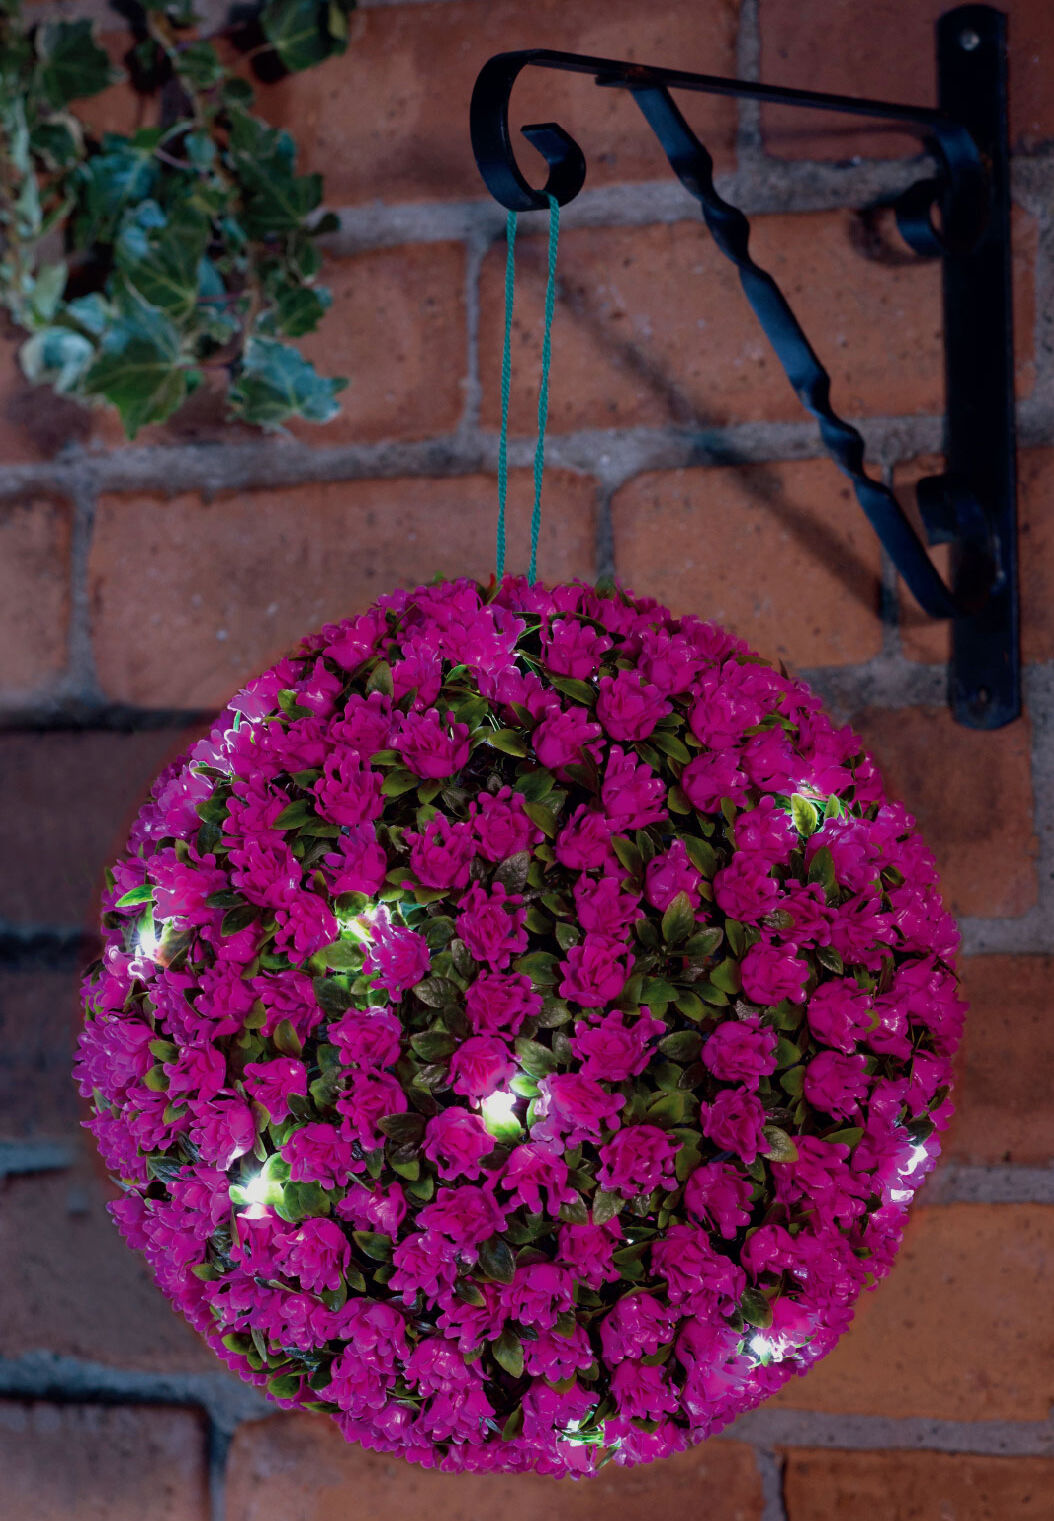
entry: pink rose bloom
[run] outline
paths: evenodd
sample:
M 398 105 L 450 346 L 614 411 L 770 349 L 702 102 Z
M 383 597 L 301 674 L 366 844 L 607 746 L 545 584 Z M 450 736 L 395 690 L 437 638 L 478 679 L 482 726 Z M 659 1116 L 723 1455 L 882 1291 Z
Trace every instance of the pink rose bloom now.
M 841 980 L 819 984 L 809 999 L 806 1012 L 809 1028 L 817 1040 L 846 1054 L 853 1053 L 858 1042 L 867 1036 L 873 1022 L 871 995 L 850 981 Z
M 453 714 L 448 714 L 449 732 L 444 726 L 438 713 L 433 710 L 422 713 L 411 712 L 398 717 L 391 741 L 400 754 L 406 767 L 423 778 L 437 779 L 451 777 L 466 764 L 470 753 L 468 726 L 452 722 Z
M 748 729 L 758 723 L 765 711 L 767 693 L 761 692 L 742 678 L 749 669 L 732 660 L 719 670 L 704 671 L 696 685 L 696 702 L 689 718 L 690 731 L 703 743 L 714 750 L 723 749 L 741 740 Z
M 387 871 L 387 858 L 384 850 L 377 840 L 373 824 L 366 823 L 351 828 L 347 833 L 342 833 L 335 842 L 337 849 L 323 858 L 329 890 L 335 896 L 351 892 L 364 893 L 371 897 L 382 887 Z
M 638 666 L 646 680 L 653 683 L 664 693 L 670 695 L 686 691 L 696 680 L 702 660 L 684 634 L 671 634 L 665 629 L 643 628 L 638 637 Z
M 419 643 L 411 644 L 408 640 L 403 646 L 403 658 L 392 662 L 393 698 L 397 704 L 406 694 L 413 694 L 413 710 L 417 711 L 430 706 L 437 700 L 442 686 L 442 660 L 438 651 Z
M 774 908 L 785 914 L 789 914 L 793 922 L 789 928 L 776 931 L 780 938 L 792 941 L 798 946 L 825 946 L 831 943 L 832 927 L 835 911 L 827 905 L 824 889 L 818 883 L 804 884 L 790 879 L 784 886 Z
M 745 801 L 748 788 L 747 778 L 739 768 L 736 755 L 719 751 L 696 756 L 686 765 L 681 778 L 681 787 L 692 806 L 704 813 L 719 813 L 722 800 L 727 797 L 738 806 Z
M 514 1076 L 518 1069 L 517 1064 L 511 1057 L 508 1048 L 501 1039 L 490 1035 L 477 1035 L 464 1040 L 452 1056 L 449 1071 L 453 1091 L 472 1099 L 481 1099 L 501 1088 Z
M 662 779 L 647 765 L 638 761 L 634 755 L 614 743 L 609 749 L 607 765 L 601 787 L 601 799 L 605 817 L 612 832 L 619 833 L 633 829 L 641 829 L 667 818 L 666 789 Z
M 541 1011 L 543 1000 L 534 990 L 530 978 L 524 974 L 481 971 L 465 992 L 466 1012 L 470 1024 L 475 1034 L 517 1034 L 525 1018 L 536 1015 Z
M 678 1187 L 673 1165 L 681 1144 L 659 1127 L 647 1124 L 635 1124 L 621 1128 L 599 1151 L 600 1167 L 597 1173 L 597 1181 L 604 1190 L 618 1192 L 627 1198 L 640 1194 L 647 1194 L 660 1187 L 670 1190 Z
M 539 763 L 550 770 L 560 773 L 567 764 L 579 764 L 596 749 L 594 743 L 601 735 L 600 726 L 589 718 L 588 710 L 575 704 L 565 709 L 558 708 L 551 709 L 533 731 L 531 738 Z
M 798 835 L 790 816 L 784 809 L 779 807 L 771 795 L 765 795 L 760 800 L 757 807 L 736 817 L 735 839 L 738 850 L 759 856 L 772 865 L 785 865 L 798 843 Z
M 776 906 L 779 886 L 770 874 L 769 864 L 764 859 L 739 852 L 732 859 L 728 866 L 717 872 L 714 878 L 714 893 L 717 904 L 727 916 L 745 923 L 754 923 Z
M 306 1291 L 316 1293 L 326 1289 L 335 1290 L 341 1286 L 343 1270 L 350 1264 L 351 1251 L 349 1242 L 338 1224 L 334 1220 L 323 1218 L 308 1218 L 282 1240 L 281 1254 L 283 1271 L 298 1280 Z
M 535 1122 L 532 1126 L 532 1137 L 545 1141 L 552 1141 L 564 1147 L 574 1147 L 581 1140 L 599 1140 L 606 1129 L 618 1127 L 618 1112 L 626 1102 L 625 1095 L 611 1095 L 593 1078 L 580 1074 L 550 1074 L 539 1081 L 539 1096 L 535 1102 Z
M 611 1391 L 615 1398 L 620 1415 L 627 1419 L 660 1420 L 664 1414 L 675 1412 L 679 1407 L 679 1395 L 671 1385 L 665 1368 L 661 1366 L 645 1366 L 625 1359 L 616 1368 L 611 1379 Z
M 396 999 L 425 978 L 430 972 L 430 953 L 425 937 L 409 929 L 392 924 L 386 913 L 381 912 L 372 924 L 372 941 L 364 958 L 363 969 L 367 976 L 372 976 L 392 999 Z
M 511 1208 L 523 1206 L 531 1213 L 541 1214 L 547 1208 L 550 1216 L 556 1216 L 562 1204 L 574 1201 L 577 1197 L 577 1190 L 568 1183 L 569 1175 L 567 1165 L 553 1148 L 538 1141 L 531 1141 L 519 1145 L 512 1151 L 499 1178 L 499 1186 L 513 1195 L 509 1202 Z M 547 1198 L 547 1206 L 543 1199 L 543 1189 Z
M 418 1220 L 427 1230 L 439 1232 L 460 1247 L 474 1247 L 504 1228 L 506 1215 L 490 1190 L 473 1184 L 465 1184 L 455 1187 L 443 1187 L 438 1190 L 433 1202 L 418 1210 Z
M 311 670 L 297 685 L 297 704 L 308 708 L 317 715 L 328 716 L 334 712 L 335 699 L 341 690 L 342 684 L 340 679 L 327 670 L 323 660 L 319 657 Z
M 303 1126 L 293 1132 L 282 1147 L 282 1155 L 289 1164 L 291 1180 L 295 1182 L 318 1182 L 326 1189 L 346 1186 L 354 1174 L 365 1170 L 365 1161 L 355 1158 L 352 1141 L 328 1123 L 318 1122 Z
M 795 945 L 777 946 L 763 940 L 752 946 L 747 952 L 741 964 L 742 987 L 746 997 L 756 1004 L 773 1005 L 787 999 L 796 1004 L 805 1002 L 805 985 L 809 976 L 808 963 L 798 957 Z
M 600 1338 L 604 1361 L 611 1366 L 628 1359 L 637 1361 L 644 1356 L 650 1356 L 672 1337 L 676 1314 L 647 1291 L 634 1291 L 619 1299 L 600 1323 Z
M 619 1221 L 616 1217 L 602 1225 L 589 1224 L 562 1224 L 558 1231 L 558 1262 L 567 1268 L 587 1287 L 597 1291 L 605 1282 L 614 1282 L 620 1278 L 620 1271 L 613 1263 L 613 1252 L 623 1238 L 623 1232 Z
M 372 1007 L 365 1009 L 350 1008 L 338 1019 L 329 1023 L 326 1032 L 327 1041 L 338 1047 L 343 1065 L 374 1068 L 383 1068 L 393 1065 L 399 1058 L 403 1028 L 398 1018 L 388 1009 L 381 1007 Z
M 804 1083 L 804 1097 L 810 1105 L 836 1117 L 848 1119 L 855 1117 L 868 1092 L 869 1082 L 864 1055 L 844 1055 L 826 1050 L 813 1057 L 806 1065 Z
M 468 885 L 470 864 L 476 852 L 471 829 L 467 823 L 452 822 L 442 815 L 436 815 L 426 826 L 422 833 L 407 831 L 403 839 L 410 847 L 410 867 L 419 883 L 424 887 L 438 889 L 462 888 Z
M 494 971 L 506 967 L 514 955 L 522 954 L 528 948 L 528 937 L 524 926 L 525 912 L 520 906 L 522 899 L 517 895 L 510 895 L 500 883 L 494 884 L 489 893 L 478 883 L 473 883 L 462 899 L 457 920 L 458 932 L 473 957 L 478 961 L 486 962 Z
M 620 941 L 599 934 L 587 934 L 581 943 L 570 947 L 563 962 L 563 976 L 559 988 L 560 996 L 572 1000 L 586 1007 L 600 1007 L 614 1001 L 622 991 L 629 976 L 630 964 L 628 953 Z
M 277 950 L 293 954 L 294 959 L 305 959 L 333 941 L 338 935 L 337 921 L 323 900 L 312 892 L 299 893 L 275 909 L 276 927 L 274 944 Z
M 677 1224 L 669 1227 L 665 1235 L 654 1242 L 651 1249 L 652 1270 L 667 1281 L 670 1304 L 677 1304 L 692 1299 L 701 1291 L 722 1301 L 720 1308 L 727 1313 L 739 1301 L 746 1286 L 746 1277 L 739 1265 L 714 1249 L 707 1230 L 687 1224 Z
M 487 860 L 495 863 L 527 850 L 531 850 L 545 838 L 525 810 L 525 799 L 506 785 L 496 795 L 484 791 L 469 807 L 470 818 L 468 826 L 478 842 L 479 853 Z
M 188 846 L 189 860 L 180 862 L 173 849 L 159 850 L 150 860 L 150 878 L 155 883 L 154 899 L 157 918 L 170 923 L 173 929 L 178 930 L 207 925 L 215 919 L 217 911 L 206 907 L 205 900 L 210 894 L 229 887 L 225 872 L 211 864 L 213 857 L 202 858 L 193 846 Z M 300 880 L 300 866 L 295 861 L 296 885 Z
M 824 847 L 829 849 L 834 863 L 835 877 L 838 884 L 855 892 L 863 891 L 876 884 L 881 866 L 881 848 L 873 833 L 875 826 L 865 820 L 847 817 L 826 820 L 821 828 L 808 839 L 805 848 L 806 865 L 810 865 L 817 851 Z
M 212 1098 L 224 1087 L 226 1079 L 226 1061 L 222 1052 L 214 1047 L 184 1047 L 174 1062 L 163 1064 L 169 1083 L 167 1092 L 170 1103 L 177 1104 L 194 1093 L 204 1099 Z M 95 1081 L 88 1088 L 80 1090 L 90 1096 L 91 1087 L 103 1087 L 103 1082 Z M 144 1065 L 137 1076 L 145 1075 L 148 1066 Z M 89 1024 L 86 1028 L 86 1035 L 93 1029 Z M 146 1053 L 150 1066 L 154 1060 Z
M 727 1020 L 718 1025 L 706 1040 L 702 1049 L 701 1060 L 710 1072 L 721 1081 L 742 1083 L 756 1087 L 759 1079 L 772 1073 L 776 1067 L 776 1034 L 770 1027 L 762 1027 L 757 1016 L 740 1020 Z
M 594 1017 L 589 1023 L 578 1020 L 570 1040 L 571 1049 L 579 1061 L 582 1073 L 595 1079 L 612 1082 L 621 1082 L 644 1071 L 652 1054 L 650 1043 L 666 1032 L 665 1022 L 652 1016 L 647 1008 L 643 1008 L 631 1025 L 626 1024 L 628 1015 L 621 1010 Z
M 291 1096 L 305 1097 L 307 1092 L 307 1070 L 303 1062 L 289 1057 L 279 1057 L 271 1061 L 247 1063 L 245 1067 L 245 1083 L 252 1097 L 264 1106 L 273 1122 L 279 1123 L 290 1113 L 289 1100 Z
M 560 864 L 574 871 L 593 871 L 617 865 L 617 859 L 611 844 L 611 830 L 603 814 L 584 804 L 577 808 L 557 836 L 555 843 L 555 855 Z
M 703 1102 L 700 1107 L 702 1133 L 721 1149 L 735 1153 L 748 1165 L 756 1159 L 763 1142 L 762 1128 L 765 1122 L 765 1112 L 757 1095 L 744 1088 L 720 1090 L 711 1103 Z
M 792 793 L 798 786 L 804 767 L 782 728 L 775 728 L 753 735 L 746 743 L 740 753 L 742 767 L 756 787 L 769 792 Z
M 689 1175 L 684 1192 L 684 1208 L 692 1218 L 715 1229 L 726 1239 L 734 1238 L 738 1230 L 750 1224 L 750 1208 L 753 1192 L 752 1181 L 729 1162 L 708 1162 L 699 1166 Z
M 577 921 L 585 931 L 618 940 L 639 917 L 639 895 L 630 893 L 623 894 L 618 880 L 610 875 L 595 879 L 582 875 L 575 879 L 573 889 Z
M 499 1293 L 502 1307 L 506 1315 L 522 1324 L 547 1329 L 554 1327 L 559 1315 L 574 1308 L 574 1279 L 567 1270 L 548 1263 L 537 1263 L 522 1267 L 517 1267 L 511 1284 L 501 1286 Z
M 441 1178 L 453 1179 L 463 1175 L 471 1181 L 482 1175 L 481 1159 L 492 1151 L 496 1143 L 487 1130 L 481 1117 L 466 1110 L 450 1108 L 442 1110 L 427 1121 L 423 1149 L 426 1155 L 436 1166 Z
M 667 851 L 656 855 L 646 864 L 644 894 L 648 902 L 660 912 L 664 912 L 679 893 L 686 892 L 696 907 L 699 902 L 698 886 L 702 877 L 689 858 L 686 847 L 681 839 L 676 839 Z
M 544 664 L 553 674 L 566 676 L 586 681 L 595 674 L 605 653 L 611 649 L 611 641 L 588 624 L 570 619 L 559 619 L 552 622 L 542 621 L 542 647 Z
M 356 826 L 373 820 L 381 814 L 383 805 L 381 793 L 382 775 L 365 764 L 353 752 L 330 754 L 324 764 L 324 775 L 315 782 L 313 789 L 319 813 L 323 818 L 339 825 Z
M 419 1341 L 406 1360 L 404 1374 L 407 1383 L 426 1396 L 441 1394 L 458 1394 L 480 1378 L 479 1366 L 467 1364 L 463 1356 L 444 1336 L 431 1336 Z
M 458 1276 L 457 1249 L 454 1244 L 439 1234 L 429 1231 L 412 1233 L 396 1244 L 393 1254 L 394 1271 L 387 1284 L 388 1292 L 401 1295 L 405 1304 L 412 1305 L 420 1291 L 429 1299 L 435 1300 L 438 1295 L 450 1289 Z
M 255 1140 L 255 1128 L 250 1108 L 243 1100 L 232 1094 L 221 1094 L 203 1103 L 191 1103 L 190 1135 L 202 1161 L 226 1171 L 236 1159 L 251 1150 Z M 143 1136 L 141 1143 L 151 1149 Z M 162 1149 L 170 1143 L 165 1139 Z M 166 1097 L 159 1094 L 158 1099 Z
M 831 945 L 838 951 L 846 965 L 861 965 L 872 971 L 880 971 L 889 947 L 899 939 L 891 915 L 882 912 L 882 902 L 878 896 L 863 893 L 840 905 L 832 917 L 830 927 Z
M 355 1229 L 371 1230 L 395 1237 L 399 1226 L 408 1214 L 406 1200 L 401 1183 L 393 1183 L 387 1189 L 376 1185 L 371 1188 L 363 1182 L 336 1204 L 336 1212 L 341 1219 L 350 1221 Z
M 672 710 L 657 687 L 644 682 L 638 671 L 622 670 L 614 677 L 601 677 L 598 683 L 597 717 L 610 739 L 621 742 L 638 742 L 647 739 L 659 721 Z
M 536 1339 L 523 1342 L 525 1372 L 533 1376 L 540 1376 L 552 1382 L 561 1381 L 590 1366 L 595 1359 L 585 1328 L 577 1323 L 568 1337 L 556 1329 L 539 1329 Z
M 347 1131 L 365 1150 L 372 1150 L 382 1145 L 385 1139 L 383 1133 L 377 1130 L 377 1121 L 386 1116 L 405 1112 L 408 1107 L 406 1096 L 398 1080 L 389 1073 L 353 1069 L 348 1076 L 348 1087 L 337 1099 L 337 1110 L 348 1119 Z

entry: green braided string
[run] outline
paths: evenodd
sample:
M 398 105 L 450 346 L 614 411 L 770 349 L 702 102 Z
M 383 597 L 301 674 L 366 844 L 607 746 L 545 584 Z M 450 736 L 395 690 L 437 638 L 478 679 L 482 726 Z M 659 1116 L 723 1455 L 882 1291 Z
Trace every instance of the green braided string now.
M 506 224 L 507 250 L 505 287 L 505 317 L 501 383 L 501 419 L 498 456 L 498 493 L 499 503 L 496 550 L 496 574 L 499 584 L 503 578 L 506 548 L 506 507 L 508 484 L 507 450 L 511 377 L 511 336 L 515 285 L 514 254 L 517 214 L 509 211 Z
M 536 578 L 537 552 L 541 523 L 541 494 L 544 465 L 544 450 L 549 398 L 549 381 L 551 357 L 551 336 L 555 304 L 555 279 L 559 233 L 559 203 L 554 195 L 549 193 L 550 215 L 548 251 L 548 270 L 546 291 L 541 374 L 538 403 L 538 433 L 534 461 L 534 499 L 531 524 L 531 548 L 528 580 L 532 585 Z

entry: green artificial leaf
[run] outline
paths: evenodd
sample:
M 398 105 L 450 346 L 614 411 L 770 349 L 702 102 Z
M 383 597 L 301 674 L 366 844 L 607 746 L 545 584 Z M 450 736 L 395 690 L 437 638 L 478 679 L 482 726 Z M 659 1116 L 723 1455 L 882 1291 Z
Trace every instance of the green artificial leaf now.
M 593 1224 L 598 1225 L 604 1224 L 622 1211 L 625 1202 L 619 1193 L 601 1189 L 597 1189 L 593 1195 L 591 1211 Z
M 553 774 L 545 768 L 537 767 L 518 777 L 514 785 L 514 790 L 520 792 L 528 802 L 540 802 L 552 792 L 556 781 Z
M 773 1318 L 772 1306 L 764 1294 L 759 1290 L 747 1287 L 743 1293 L 740 1303 L 740 1313 L 746 1323 L 759 1329 L 765 1329 L 771 1326 Z
M 522 851 L 503 860 L 494 871 L 493 882 L 503 887 L 507 893 L 515 895 L 522 894 L 526 887 L 531 858 L 529 851 Z
M 781 1163 L 789 1163 L 798 1160 L 798 1149 L 794 1140 L 788 1133 L 778 1126 L 768 1124 L 763 1126 L 764 1146 L 761 1153 L 768 1160 Z
M 673 898 L 662 916 L 662 933 L 664 941 L 671 946 L 677 946 L 689 938 L 695 926 L 695 911 L 688 893 L 681 891 Z
M 520 957 L 513 962 L 513 971 L 529 976 L 536 986 L 549 986 L 556 983 L 561 959 L 549 952 L 534 952 Z
M 500 729 L 493 731 L 487 731 L 484 736 L 486 743 L 497 750 L 515 757 L 526 757 L 529 753 L 528 748 L 523 738 L 515 729 Z
M 130 890 L 117 900 L 114 907 L 119 908 L 129 907 L 149 902 L 152 900 L 154 892 L 154 884 L 147 882 Z
M 355 1229 L 352 1233 L 352 1239 L 361 1253 L 375 1261 L 386 1262 L 391 1260 L 394 1248 L 392 1238 L 386 1234 Z
M 558 1063 L 553 1051 L 542 1043 L 521 1036 L 516 1038 L 514 1045 L 515 1054 L 523 1070 L 529 1075 L 536 1078 L 544 1077 L 556 1070 Z
M 702 1049 L 702 1038 L 697 1031 L 676 1031 L 659 1041 L 659 1050 L 673 1061 L 680 1062 L 690 1062 L 696 1059 Z
M 791 799 L 791 813 L 793 822 L 798 832 L 804 837 L 809 837 L 816 831 L 819 825 L 819 820 L 817 810 L 812 801 L 800 793 L 795 793 Z
M 833 859 L 830 849 L 826 846 L 821 846 L 814 854 L 809 866 L 808 879 L 810 883 L 818 883 L 823 886 L 826 894 L 830 897 L 837 889 L 837 883 Z
M 230 388 L 229 403 L 233 414 L 264 427 L 277 427 L 294 415 L 319 424 L 329 420 L 340 411 L 335 396 L 348 385 L 345 379 L 319 377 L 311 363 L 295 349 L 270 338 L 252 337 L 247 340 L 237 375 Z
M 509 1245 L 502 1237 L 495 1235 L 483 1242 L 479 1249 L 479 1265 L 488 1278 L 501 1283 L 512 1283 L 515 1273 L 515 1257 Z
M 411 1047 L 425 1062 L 436 1062 L 452 1054 L 457 1046 L 456 1038 L 442 1030 L 429 1030 L 411 1036 Z
M 97 94 L 121 78 L 120 72 L 112 66 L 108 56 L 95 40 L 93 20 L 82 19 L 71 21 L 57 21 L 39 25 L 34 31 L 34 44 L 37 57 L 37 78 L 44 97 L 52 108 L 61 108 L 71 101 Z
M 300 799 L 291 803 L 284 808 L 274 821 L 274 827 L 282 831 L 295 829 L 312 817 L 313 813 L 310 801 L 306 799 Z
M 299 1059 L 303 1053 L 303 1048 L 298 1034 L 292 1022 L 288 1018 L 280 1020 L 273 1032 L 272 1040 L 277 1050 L 285 1056 Z
M 498 1364 L 515 1379 L 523 1375 L 524 1361 L 522 1340 L 507 1326 L 497 1341 L 491 1343 L 491 1351 Z
M 177 332 L 165 315 L 140 301 L 130 300 L 112 326 L 105 332 L 97 355 L 83 376 L 83 388 L 87 394 L 103 396 L 117 408 L 128 437 L 132 439 L 144 424 L 164 420 L 177 410 L 187 395 L 185 371 L 179 367 L 179 340 Z
M 350 990 L 337 978 L 318 976 L 313 979 L 313 987 L 318 1005 L 331 1017 L 338 1016 L 343 1013 L 351 1006 L 352 1001 Z

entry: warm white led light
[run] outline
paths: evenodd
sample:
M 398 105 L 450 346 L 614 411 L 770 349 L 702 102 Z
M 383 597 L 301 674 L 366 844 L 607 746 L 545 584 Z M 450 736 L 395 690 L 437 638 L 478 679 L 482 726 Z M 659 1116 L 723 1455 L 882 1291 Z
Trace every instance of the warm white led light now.
M 488 1128 L 518 1124 L 515 1112 L 516 1095 L 508 1092 L 497 1091 L 484 1098 L 481 1102 L 481 1111 L 484 1121 Z

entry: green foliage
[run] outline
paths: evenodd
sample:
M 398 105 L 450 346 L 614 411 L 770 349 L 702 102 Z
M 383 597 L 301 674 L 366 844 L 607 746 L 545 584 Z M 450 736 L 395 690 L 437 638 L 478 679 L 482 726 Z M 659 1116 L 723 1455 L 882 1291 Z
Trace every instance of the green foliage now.
M 18 0 L 0 0 L 0 301 L 27 335 L 19 356 L 25 374 L 63 394 L 116 407 L 129 438 L 147 423 L 164 421 L 213 370 L 226 384 L 228 415 L 273 430 L 294 416 L 321 423 L 335 416 L 345 379 L 322 377 L 289 341 L 314 331 L 330 304 L 329 292 L 315 284 L 322 262 L 316 239 L 336 226 L 334 217 L 316 215 L 322 198 L 321 176 L 297 174 L 295 141 L 252 115 L 253 87 L 221 57 L 214 38 L 200 36 L 189 0 L 146 0 L 129 15 L 136 42 L 125 57 L 135 89 L 156 102 L 157 125 L 93 137 L 69 106 L 128 77 L 112 65 L 87 20 L 26 24 Z M 266 60 L 268 75 L 308 68 L 347 48 L 347 17 L 356 0 L 264 0 L 255 17 L 224 29 L 226 38 Z

